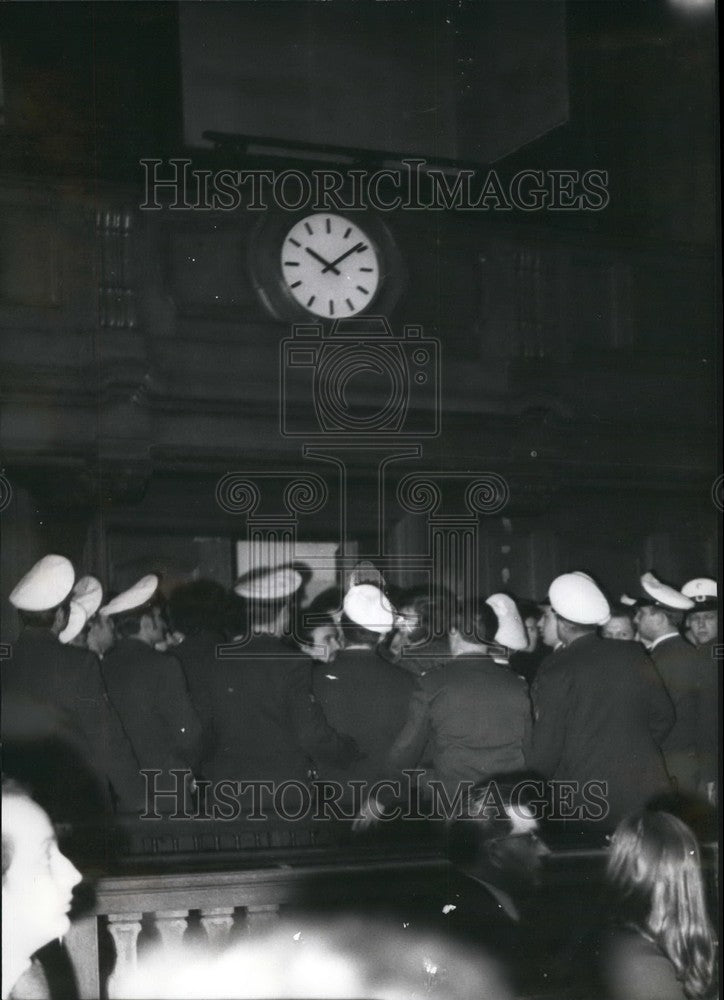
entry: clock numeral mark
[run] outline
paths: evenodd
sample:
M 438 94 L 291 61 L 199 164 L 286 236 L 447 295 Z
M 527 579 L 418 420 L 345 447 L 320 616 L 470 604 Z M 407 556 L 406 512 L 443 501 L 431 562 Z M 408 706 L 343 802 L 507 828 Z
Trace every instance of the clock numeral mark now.
M 351 311 L 355 310 L 353 304 L 349 298 L 346 298 L 345 301 L 350 311 Z
M 365 244 L 359 244 L 356 249 L 358 253 L 361 253 L 368 249 L 368 246 Z
M 347 239 L 352 231 L 352 227 L 349 227 L 345 232 L 343 236 L 343 239 Z
M 285 263 L 284 261 L 284 266 L 299 266 L 299 262 L 297 261 L 286 261 Z
M 289 237 L 289 241 L 295 246 L 299 248 L 300 246 L 301 248 L 301 243 L 295 239 L 291 237 Z
M 308 301 L 307 304 L 307 308 L 311 307 L 314 302 L 316 298 L 316 295 L 312 295 Z
M 334 316 L 334 302 L 333 300 L 329 300 L 329 312 L 330 316 Z
M 290 285 L 290 288 L 294 289 L 295 288 L 296 288 L 302 284 L 302 280 L 298 280 Z
M 313 230 L 311 226 L 308 222 L 305 222 L 304 224 L 307 231 L 309 235 L 313 235 Z
M 331 233 L 331 221 L 328 216 L 325 221 L 326 229 L 326 233 L 329 234 Z
M 370 267 L 361 267 L 358 269 L 362 272 L 365 272 L 372 273 L 373 269 Z
M 361 285 L 357 285 L 359 286 L 356 286 L 358 291 L 359 291 L 366 295 L 369 295 L 369 291 Z

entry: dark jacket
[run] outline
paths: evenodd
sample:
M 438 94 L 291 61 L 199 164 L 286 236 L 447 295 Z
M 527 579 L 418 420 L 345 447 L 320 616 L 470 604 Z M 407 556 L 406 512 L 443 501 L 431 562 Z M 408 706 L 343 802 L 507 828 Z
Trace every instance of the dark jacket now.
M 677 634 L 664 639 L 651 649 L 650 654 L 674 705 L 676 716 L 675 723 L 662 745 L 668 771 L 680 790 L 696 792 L 698 788 L 700 769 L 700 745 L 703 737 L 700 729 L 702 712 L 701 689 L 704 672 L 704 661 L 696 649 Z
M 537 719 L 534 726 L 529 766 L 548 778 L 579 783 L 579 787 L 590 781 L 607 782 L 608 815 L 601 820 L 608 827 L 613 827 L 622 816 L 641 808 L 650 797 L 669 788 L 660 747 L 675 721 L 673 706 L 651 662 L 639 643 L 603 639 L 592 633 L 575 640 L 546 661 L 545 668 L 539 672 L 537 687 Z M 586 805 L 580 797 L 574 797 L 574 804 Z
M 256 636 L 230 655 L 222 653 L 208 679 L 208 703 L 215 727 L 215 755 L 207 776 L 214 779 L 283 781 L 288 780 L 304 781 L 314 763 L 324 761 L 346 766 L 356 753 L 351 742 L 331 727 L 314 697 L 312 687 L 312 661 L 304 654 L 296 653 L 271 636 Z
M 413 767 L 419 763 L 426 743 L 430 738 L 434 777 L 442 781 L 450 794 L 461 781 L 477 782 L 498 773 L 520 770 L 525 766 L 525 748 L 530 737 L 531 713 L 526 682 L 508 666 L 496 663 L 492 658 L 460 656 L 444 661 L 438 668 L 421 677 L 409 705 L 407 721 L 391 752 L 391 759 L 397 767 Z
M 171 653 L 181 663 L 192 704 L 199 718 L 203 730 L 200 750 L 199 771 L 205 775 L 207 770 L 213 766 L 217 745 L 217 736 L 211 694 L 214 673 L 218 668 L 217 647 L 227 642 L 222 634 L 203 629 L 186 636 L 181 643 L 172 648 Z
M 345 772 L 335 767 L 320 768 L 320 778 L 333 779 L 343 782 L 351 779 L 373 782 L 394 777 L 388 764 L 388 754 L 405 721 L 410 698 L 415 686 L 415 678 L 405 670 L 380 658 L 372 649 L 352 648 L 341 650 L 332 664 L 314 664 L 314 690 L 330 724 L 353 738 L 364 757 L 358 760 Z
M 173 768 L 194 770 L 197 763 L 202 728 L 190 700 L 181 666 L 173 656 L 156 651 L 137 638 L 123 638 L 107 653 L 102 662 L 103 673 L 112 703 L 118 712 L 142 768 L 168 771 Z M 168 778 L 159 778 L 159 786 L 167 787 Z
M 142 803 L 137 788 L 138 763 L 120 719 L 110 703 L 98 658 L 91 651 L 62 644 L 49 629 L 30 627 L 24 629 L 12 649 L 12 656 L 2 664 L 3 717 L 2 724 L 7 754 L 33 773 L 15 775 L 35 786 L 39 781 L 52 795 L 54 786 L 59 797 L 66 799 L 76 794 L 87 800 L 82 811 L 98 812 L 98 803 L 90 805 L 99 793 L 104 797 L 106 783 L 110 782 L 121 811 L 133 811 Z
M 716 657 L 716 651 L 722 648 L 717 641 L 697 647 L 696 651 L 700 658 L 699 751 L 700 775 L 700 791 L 705 792 L 708 783 L 717 781 L 718 773 L 720 718 L 719 707 L 721 703 L 719 685 L 721 657 Z

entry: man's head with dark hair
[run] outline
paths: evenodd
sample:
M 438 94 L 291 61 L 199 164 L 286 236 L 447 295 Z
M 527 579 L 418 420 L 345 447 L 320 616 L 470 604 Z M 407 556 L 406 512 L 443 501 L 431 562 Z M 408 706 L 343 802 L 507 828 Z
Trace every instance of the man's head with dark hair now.
M 113 624 L 117 638 L 137 638 L 149 645 L 154 645 L 164 639 L 166 626 L 162 601 L 154 595 L 153 599 L 138 607 L 112 615 Z
M 634 620 L 641 638 L 647 642 L 652 642 L 665 635 L 679 631 L 684 619 L 684 610 L 666 608 L 654 603 L 646 603 L 639 606 L 635 614 Z
M 30 611 L 18 609 L 18 613 L 21 623 L 24 627 L 49 629 L 57 636 L 67 625 L 70 603 L 70 596 L 65 601 L 53 608 L 41 611 Z
M 298 626 L 296 634 L 301 650 L 307 655 L 318 662 L 329 663 L 333 662 L 341 646 L 339 626 L 331 615 L 317 615 L 317 624 Z
M 343 594 L 340 588 L 336 587 L 329 587 L 317 594 L 303 611 L 305 615 L 324 615 L 333 616 L 338 622 L 341 617 L 341 611 L 343 599 Z
M 481 598 L 457 602 L 454 625 L 450 632 L 450 645 L 451 651 L 455 656 L 470 653 L 480 655 L 486 651 L 487 647 L 495 644 L 495 638 L 499 625 L 499 621 L 494 609 Z

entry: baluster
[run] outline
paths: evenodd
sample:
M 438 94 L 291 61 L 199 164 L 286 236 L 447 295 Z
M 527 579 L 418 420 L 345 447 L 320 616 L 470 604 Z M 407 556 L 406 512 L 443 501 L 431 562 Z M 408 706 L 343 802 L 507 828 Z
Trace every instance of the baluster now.
M 271 928 L 277 921 L 279 917 L 279 907 L 275 904 L 269 905 L 255 905 L 246 907 L 246 929 L 249 934 L 253 934 L 262 933 L 266 930 Z
M 108 992 L 109 1000 L 115 1000 L 119 995 L 116 991 L 116 986 L 127 976 L 135 972 L 137 967 L 137 942 L 141 927 L 142 913 L 129 913 L 121 915 L 108 915 L 108 928 L 115 945 L 116 955 L 115 968 L 108 981 Z
M 233 924 L 234 916 L 234 907 L 218 907 L 216 908 L 202 908 L 200 921 L 212 946 L 219 948 L 226 944 Z
M 165 948 L 177 948 L 181 946 L 183 937 L 187 927 L 188 910 L 173 910 L 171 911 L 157 911 L 154 915 L 155 926 L 158 930 Z

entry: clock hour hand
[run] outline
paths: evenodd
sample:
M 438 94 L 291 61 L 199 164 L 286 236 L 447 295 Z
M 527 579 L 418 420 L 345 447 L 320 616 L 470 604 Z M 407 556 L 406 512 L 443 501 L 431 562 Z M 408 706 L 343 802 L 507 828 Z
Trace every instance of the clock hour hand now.
M 342 254 L 332 262 L 327 264 L 323 271 L 323 273 L 328 270 L 336 270 L 336 265 L 355 252 L 360 252 L 367 247 L 364 244 L 360 242 Z M 336 273 L 340 273 L 338 270 Z
M 315 251 L 309 247 L 305 247 L 305 252 L 314 258 L 319 262 L 324 265 L 322 272 L 323 273 L 328 270 L 332 270 L 339 275 L 340 271 L 335 267 L 336 261 L 331 264 Z

